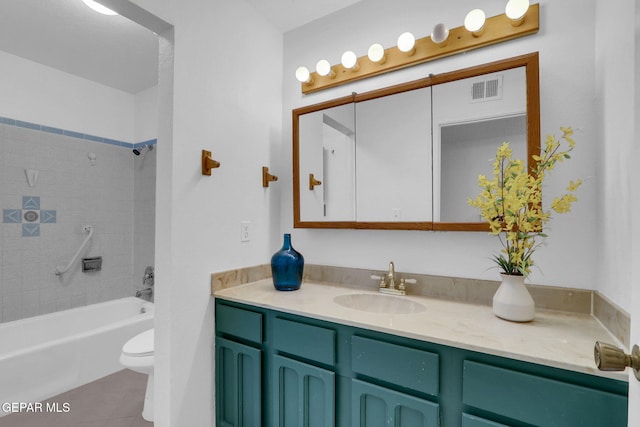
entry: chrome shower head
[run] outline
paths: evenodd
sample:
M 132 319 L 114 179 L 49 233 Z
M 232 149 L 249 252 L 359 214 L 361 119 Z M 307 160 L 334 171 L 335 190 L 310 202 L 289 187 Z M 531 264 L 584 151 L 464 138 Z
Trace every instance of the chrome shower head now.
M 154 147 L 153 145 L 146 145 L 139 147 L 135 148 L 132 150 L 135 155 L 138 156 L 147 152 L 147 151 L 151 151 L 155 148 Z

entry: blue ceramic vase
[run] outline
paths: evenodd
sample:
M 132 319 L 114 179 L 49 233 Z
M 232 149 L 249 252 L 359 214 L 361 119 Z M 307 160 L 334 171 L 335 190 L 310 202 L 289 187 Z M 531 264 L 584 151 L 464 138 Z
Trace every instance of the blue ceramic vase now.
M 296 290 L 300 288 L 302 281 L 304 265 L 304 257 L 291 246 L 291 234 L 284 234 L 284 240 L 282 248 L 273 255 L 271 259 L 272 276 L 274 285 L 277 290 L 286 291 Z

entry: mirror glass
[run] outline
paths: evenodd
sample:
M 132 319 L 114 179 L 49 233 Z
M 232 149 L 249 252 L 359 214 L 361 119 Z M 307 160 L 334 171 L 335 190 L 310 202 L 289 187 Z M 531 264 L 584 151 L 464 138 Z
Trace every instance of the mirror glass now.
M 300 201 L 301 217 L 308 221 L 356 221 L 356 196 L 355 184 L 356 180 L 355 145 L 355 117 L 354 102 L 316 111 L 300 116 L 300 140 L 305 142 L 300 147 L 300 170 L 304 171 L 306 180 L 302 180 L 300 191 Z M 309 183 L 310 179 L 314 179 L 320 183 L 310 188 Z
M 431 97 L 430 88 L 423 88 L 355 103 L 356 119 L 356 221 L 431 221 L 432 216 L 431 127 Z
M 468 205 L 467 200 L 478 195 L 477 174 L 492 175 L 492 163 L 497 147 L 506 141 L 510 143 L 514 158 L 526 159 L 527 154 L 526 91 L 526 78 L 524 66 L 513 69 L 432 86 L 434 105 L 433 119 L 434 185 L 433 199 L 434 211 L 434 222 L 481 222 L 479 211 Z
M 533 155 L 539 152 L 539 113 L 538 54 L 534 53 L 523 56 L 430 77 L 420 80 L 293 110 L 294 226 L 300 228 L 347 228 L 487 231 L 488 227 L 476 210 L 468 206 L 467 200 L 478 195 L 477 174 L 490 175 L 496 148 L 505 141 L 510 142 L 515 158 L 525 158 L 531 164 Z

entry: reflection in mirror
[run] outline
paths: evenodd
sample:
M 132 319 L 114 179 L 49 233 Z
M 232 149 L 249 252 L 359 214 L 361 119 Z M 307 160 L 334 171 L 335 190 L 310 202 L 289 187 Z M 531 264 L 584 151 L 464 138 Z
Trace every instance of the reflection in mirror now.
M 490 177 L 492 173 L 492 160 L 495 156 L 496 148 L 505 141 L 509 142 L 513 152 L 513 158 L 526 159 L 527 154 L 526 145 L 526 115 L 522 114 L 481 121 L 449 125 L 441 127 L 440 190 L 433 192 L 439 195 L 439 210 L 434 197 L 434 211 L 435 221 L 462 222 L 479 222 L 483 221 L 476 209 L 468 205 L 467 200 L 476 196 L 478 192 L 477 178 L 480 173 Z
M 467 205 L 467 200 L 477 193 L 477 174 L 490 175 L 492 170 L 491 160 L 494 156 L 495 149 L 505 141 L 509 142 L 515 158 L 527 160 L 527 108 L 526 75 L 525 66 L 512 69 L 432 86 L 434 106 L 433 116 L 434 128 L 433 142 L 434 158 L 434 222 L 479 222 L 483 220 L 477 215 L 477 210 Z
M 300 145 L 300 170 L 303 177 L 311 175 L 321 183 L 310 189 L 303 178 L 300 182 L 298 190 L 300 194 L 301 216 L 310 221 L 355 221 L 355 128 L 354 103 L 349 103 L 299 116 L 300 139 L 305 143 Z
M 356 180 L 357 221 L 431 221 L 431 189 L 431 97 L 430 88 L 423 88 L 356 103 L 356 157 L 357 161 Z

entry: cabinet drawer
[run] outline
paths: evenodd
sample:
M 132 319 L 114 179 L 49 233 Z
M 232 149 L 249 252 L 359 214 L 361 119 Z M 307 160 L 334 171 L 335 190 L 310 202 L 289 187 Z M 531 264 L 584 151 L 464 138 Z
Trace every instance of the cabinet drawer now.
M 595 426 L 627 426 L 627 399 L 623 396 L 586 387 L 475 362 L 466 360 L 464 364 L 463 379 L 463 403 L 484 410 L 526 423 L 548 427 Z
M 494 422 L 486 420 L 482 418 L 463 413 L 462 418 L 462 427 L 508 427 L 508 426 Z
M 274 348 L 279 351 L 328 365 L 333 366 L 335 363 L 335 331 L 330 329 L 275 317 L 273 327 L 273 338 Z
M 244 309 L 233 307 L 217 303 L 215 316 L 216 318 L 216 332 L 230 335 L 256 343 L 262 343 L 262 314 Z
M 439 358 L 438 354 L 353 335 L 351 342 L 351 352 L 352 368 L 354 372 L 390 383 L 435 396 L 439 395 Z

